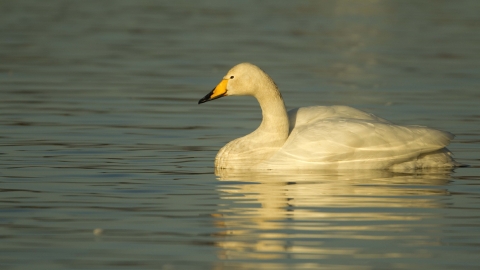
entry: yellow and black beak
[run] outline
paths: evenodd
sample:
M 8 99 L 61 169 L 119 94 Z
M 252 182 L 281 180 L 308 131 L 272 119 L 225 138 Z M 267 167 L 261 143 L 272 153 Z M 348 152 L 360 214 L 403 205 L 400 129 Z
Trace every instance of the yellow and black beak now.
M 203 98 L 199 100 L 198 104 L 205 103 L 205 102 L 220 98 L 227 95 L 227 89 L 226 89 L 228 81 L 227 79 L 223 79 L 213 90 L 204 97 Z

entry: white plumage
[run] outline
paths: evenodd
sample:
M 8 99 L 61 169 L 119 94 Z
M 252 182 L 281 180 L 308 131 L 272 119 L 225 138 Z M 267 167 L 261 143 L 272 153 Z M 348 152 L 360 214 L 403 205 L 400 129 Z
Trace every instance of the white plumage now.
M 225 145 L 218 153 L 215 162 L 216 168 L 260 170 L 304 170 L 327 169 L 378 169 L 409 170 L 421 168 L 442 167 L 450 168 L 457 165 L 446 147 L 454 136 L 450 133 L 419 126 L 400 126 L 371 114 L 346 106 L 318 106 L 297 108 L 287 113 L 280 93 L 271 78 L 259 68 L 249 63 L 242 63 L 232 68 L 217 87 L 198 102 L 201 103 L 228 95 L 251 95 L 257 98 L 262 109 L 263 119 L 258 129 Z

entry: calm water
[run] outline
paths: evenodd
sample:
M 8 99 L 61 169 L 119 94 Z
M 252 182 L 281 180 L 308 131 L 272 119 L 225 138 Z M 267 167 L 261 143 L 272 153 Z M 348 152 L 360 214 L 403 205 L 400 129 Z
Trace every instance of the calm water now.
M 58 1 L 0 1 L 0 269 L 479 269 L 480 261 L 480 1 L 241 1 Z M 342 104 L 366 110 L 397 123 L 425 125 L 452 132 L 457 135 L 450 147 L 459 162 L 471 165 L 451 172 L 434 171 L 422 174 L 394 174 L 382 171 L 305 173 L 295 175 L 214 173 L 213 162 L 217 150 L 227 142 L 252 131 L 260 123 L 260 110 L 252 97 L 225 98 L 197 106 L 197 101 L 210 91 L 232 65 L 248 60 L 266 70 L 278 84 L 289 107 Z

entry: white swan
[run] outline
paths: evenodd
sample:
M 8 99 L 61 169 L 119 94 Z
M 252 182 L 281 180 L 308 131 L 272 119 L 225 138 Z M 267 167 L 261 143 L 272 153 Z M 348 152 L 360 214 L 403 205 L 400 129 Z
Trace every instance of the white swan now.
M 227 168 L 257 170 L 365 169 L 380 169 L 409 170 L 421 168 L 442 167 L 451 168 L 458 165 L 451 156 L 451 152 L 445 148 L 454 136 L 450 133 L 419 126 L 400 126 L 371 114 L 346 106 L 316 106 L 293 109 L 287 113 L 281 94 L 272 79 L 258 67 L 249 63 L 241 63 L 232 68 L 223 79 L 212 91 L 199 101 L 199 104 L 225 96 L 242 95 L 251 95 L 257 99 L 262 109 L 263 119 L 260 125 L 254 132 L 230 142 L 219 151 L 215 160 L 215 168 Z

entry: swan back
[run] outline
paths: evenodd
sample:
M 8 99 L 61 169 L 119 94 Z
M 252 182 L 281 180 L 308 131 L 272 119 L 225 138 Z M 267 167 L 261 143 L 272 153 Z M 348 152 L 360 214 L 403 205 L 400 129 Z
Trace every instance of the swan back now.
M 339 119 L 337 118 L 353 119 L 366 120 L 379 122 L 384 123 L 391 123 L 386 120 L 369 113 L 350 107 L 346 106 L 311 106 L 307 107 L 296 108 L 289 111 L 288 110 L 289 126 L 290 131 L 299 126 L 307 125 L 311 122 L 332 118 Z

